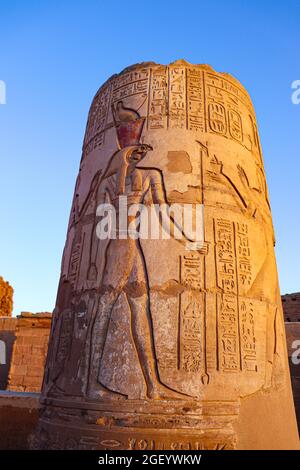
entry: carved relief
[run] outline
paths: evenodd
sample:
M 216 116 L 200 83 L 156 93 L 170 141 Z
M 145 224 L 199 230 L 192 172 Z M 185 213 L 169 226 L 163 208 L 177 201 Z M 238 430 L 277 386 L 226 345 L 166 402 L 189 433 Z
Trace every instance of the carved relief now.
M 59 332 L 57 348 L 54 351 L 54 356 L 51 370 L 50 371 L 50 378 L 52 382 L 56 384 L 56 380 L 61 377 L 65 369 L 66 362 L 69 356 L 71 349 L 73 331 L 74 319 L 71 310 L 66 310 L 60 314 L 59 323 Z M 58 388 L 61 388 L 62 384 L 59 384 Z M 53 367 L 54 363 L 56 367 Z M 64 389 L 63 385 L 62 389 Z
M 218 312 L 219 366 L 223 371 L 243 369 L 257 371 L 255 345 L 255 321 L 253 309 L 253 304 L 247 300 L 239 296 L 239 290 L 241 286 L 250 286 L 252 280 L 251 275 L 252 268 L 250 254 L 251 254 L 248 233 L 248 225 L 223 219 L 216 219 L 215 224 L 216 256 L 216 265 L 218 285 L 222 291 L 221 295 L 218 299 Z
M 96 149 L 82 164 L 76 186 L 53 323 L 42 399 L 46 410 L 41 419 L 40 446 L 46 448 L 91 449 L 193 449 L 235 449 L 237 442 L 233 422 L 238 416 L 239 399 L 280 384 L 278 363 L 281 352 L 280 308 L 275 297 L 278 288 L 272 242 L 272 226 L 265 178 L 253 107 L 247 94 L 234 78 L 214 72 L 209 66 L 197 66 L 180 61 L 168 66 L 159 66 L 152 63 L 136 65 L 113 77 L 100 89 L 92 103 L 84 143 L 84 156 Z M 95 212 L 100 203 L 109 202 L 119 214 L 119 196 L 127 196 L 128 208 L 144 203 L 151 209 L 154 204 L 171 204 L 202 203 L 204 207 L 204 246 L 196 251 L 185 249 L 193 244 L 179 223 L 182 241 L 173 239 L 160 241 L 118 237 L 100 241 L 96 231 L 100 218 Z M 127 213 L 127 222 L 134 225 L 139 236 L 141 229 L 138 217 Z M 114 232 L 119 235 L 124 230 L 117 220 Z M 171 228 L 174 221 L 168 215 Z
M 200 132 L 205 132 L 204 105 L 203 77 L 203 71 L 198 69 L 188 68 L 187 71 L 187 96 L 188 118 L 188 129 L 193 131 Z
M 181 270 L 181 281 L 183 285 L 191 289 L 200 290 L 203 285 L 203 276 L 201 262 L 201 258 L 199 254 L 194 252 L 189 252 L 181 257 L 180 272 Z
M 73 288 L 76 288 L 76 286 L 79 270 L 81 258 L 82 248 L 82 243 L 80 242 L 76 242 L 78 243 L 74 243 L 73 248 L 71 254 L 69 269 L 68 278 Z
M 245 369 L 247 371 L 252 371 L 257 372 L 258 368 L 257 363 L 256 339 L 255 326 L 255 315 L 253 302 L 247 299 L 241 299 L 239 307 L 240 308 L 241 332 L 241 342 L 242 364 L 242 369 Z
M 210 103 L 208 106 L 208 112 L 210 129 L 215 132 L 219 134 L 224 134 L 225 136 L 227 129 L 227 124 L 226 111 L 223 105 L 219 103 Z
M 149 69 L 141 69 L 133 71 L 121 75 L 115 78 L 113 82 L 112 99 L 112 103 L 115 103 L 119 101 L 132 96 L 141 94 L 146 97 L 148 89 Z
M 169 72 L 169 128 L 179 128 L 183 129 L 186 128 L 186 73 L 185 68 L 170 67 Z
M 208 376 L 206 372 L 205 349 L 205 303 L 204 298 L 205 294 L 203 291 L 205 286 L 203 269 L 204 267 L 203 257 L 208 253 L 206 243 L 204 247 L 200 252 L 190 252 L 180 257 L 180 274 L 181 284 L 185 287 L 185 291 L 180 294 L 179 311 L 179 369 L 189 373 L 201 373 L 201 380 L 205 385 L 208 381 Z
M 231 136 L 235 139 L 239 141 L 241 141 L 243 136 L 242 129 L 242 124 L 241 117 L 236 110 L 229 110 L 228 113 L 229 131 Z
M 191 298 L 189 294 L 181 293 L 180 308 L 180 351 L 179 368 L 187 372 L 199 372 L 203 366 L 203 360 L 202 356 L 203 352 L 203 304 L 201 296 L 194 296 Z
M 151 311 L 149 307 L 149 289 L 147 273 L 147 267 L 139 240 L 129 238 L 123 239 L 118 238 L 109 240 L 105 255 L 106 262 L 103 277 L 101 281 L 101 294 L 99 298 L 98 310 L 92 321 L 90 345 L 90 361 L 87 393 L 90 398 L 109 398 L 126 396 L 126 394 L 110 387 L 102 373 L 104 368 L 100 365 L 104 359 L 104 354 L 112 312 L 120 297 L 125 295 L 130 314 L 132 339 L 145 383 L 146 394 L 148 398 L 172 397 L 177 400 L 182 395 L 175 391 L 169 386 L 162 384 L 158 372 L 151 317 Z M 152 147 L 139 143 L 143 121 L 135 110 L 124 106 L 121 100 L 113 110 L 114 119 L 119 143 L 121 150 L 113 155 L 98 182 L 97 191 L 104 201 L 106 192 L 110 187 L 110 200 L 115 203 L 118 211 L 118 196 L 126 195 L 130 204 L 141 204 L 150 190 L 152 202 L 162 204 L 167 203 L 163 176 L 156 168 L 146 169 L 137 166 Z M 198 361 L 195 355 L 198 351 L 192 352 L 191 343 L 187 329 L 191 318 L 190 309 L 186 309 L 183 321 L 185 336 L 184 356 L 185 368 L 194 359 Z M 79 255 L 79 246 L 75 245 L 75 255 L 71 255 L 71 264 L 75 274 Z M 118 259 L 112 260 L 121 248 L 123 255 L 123 260 Z M 90 266 L 96 265 L 96 259 L 90 258 Z M 102 201 L 98 199 L 97 204 Z
M 251 268 L 251 255 L 250 244 L 248 234 L 248 225 L 245 223 L 235 223 L 235 230 L 236 252 L 237 256 L 238 278 L 239 285 L 250 286 L 252 279 Z
M 168 94 L 168 78 L 167 69 L 163 67 L 159 67 L 152 70 L 151 77 L 150 92 L 149 99 L 148 122 L 148 127 L 151 129 L 156 129 L 165 128 L 167 124 L 167 120 Z
M 240 89 L 224 78 L 210 73 L 205 73 L 205 91 L 207 99 L 207 103 L 206 103 L 209 122 L 211 131 L 231 138 L 243 144 L 243 128 L 242 117 L 243 115 L 242 108 L 251 109 L 251 105 L 248 98 Z
M 110 93 L 110 85 L 106 84 L 99 91 L 95 97 L 92 105 L 90 111 L 87 126 L 84 142 L 84 154 L 87 155 L 93 150 L 102 145 L 104 141 L 104 132 L 107 120 L 108 113 L 109 109 Z
M 224 371 L 238 370 L 240 365 L 239 350 L 239 321 L 237 299 L 237 275 L 235 253 L 234 227 L 231 221 L 218 218 L 215 222 L 216 260 L 218 285 L 222 291 L 221 297 L 218 301 L 218 321 L 217 319 L 218 336 L 219 368 Z

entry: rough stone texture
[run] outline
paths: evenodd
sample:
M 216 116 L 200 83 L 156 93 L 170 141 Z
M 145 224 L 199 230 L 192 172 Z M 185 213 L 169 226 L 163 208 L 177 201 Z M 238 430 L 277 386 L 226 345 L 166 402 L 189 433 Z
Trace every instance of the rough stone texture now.
M 300 293 L 291 293 L 293 294 L 288 294 L 282 295 L 282 302 L 285 322 L 300 322 Z
M 298 429 L 300 434 L 300 362 L 299 364 L 300 356 L 300 323 L 286 323 L 286 330 L 288 349 L 289 362 L 292 384 L 293 394 L 298 424 Z M 294 362 L 292 356 L 293 352 L 295 355 L 295 348 L 292 347 L 295 341 L 297 341 L 297 351 L 298 349 L 297 358 L 298 360 L 296 364 Z
M 16 339 L 14 343 L 9 375 L 8 390 L 22 392 L 40 392 L 44 373 L 44 369 L 47 352 L 50 327 L 52 315 L 46 312 L 34 314 L 23 311 L 17 319 L 15 334 Z
M 0 276 L 0 317 L 8 317 L 12 315 L 13 305 L 13 293 L 14 291 L 12 287 L 8 282 L 4 281 L 3 277 Z
M 37 424 L 39 405 L 39 394 L 29 393 L 20 393 L 4 391 L 0 391 L 0 450 L 27 450 L 30 446 L 30 440 L 34 433 Z
M 0 320 L 0 355 L 0 390 L 4 390 L 7 388 L 8 382 L 9 371 L 11 362 L 13 347 L 16 338 L 15 334 L 15 330 L 17 322 L 17 318 L 7 317 L 2 317 Z
M 89 115 L 62 263 L 62 269 L 52 327 L 42 395 L 43 409 L 34 446 L 38 448 L 125 449 L 274 449 L 296 448 L 299 444 L 290 384 L 283 319 L 274 252 L 274 235 L 262 157 L 254 111 L 249 96 L 239 82 L 228 74 L 216 72 L 209 66 L 178 61 L 168 66 L 146 63 L 130 67 L 106 82 L 95 95 Z M 95 213 L 99 203 L 109 201 L 121 212 L 120 196 L 127 196 L 129 208 L 144 201 L 150 209 L 155 203 L 204 204 L 204 244 L 193 245 L 194 238 L 184 232 L 183 242 L 174 239 L 154 240 L 115 239 L 102 241 L 96 236 L 100 217 Z M 127 222 L 136 222 L 137 216 L 129 215 Z M 117 234 L 124 233 L 117 224 Z
M 287 294 L 282 296 L 283 309 L 284 313 L 286 333 L 288 353 L 294 400 L 298 424 L 298 429 L 300 434 L 300 356 L 300 293 L 294 293 L 292 294 Z M 296 354 L 295 361 L 292 356 Z

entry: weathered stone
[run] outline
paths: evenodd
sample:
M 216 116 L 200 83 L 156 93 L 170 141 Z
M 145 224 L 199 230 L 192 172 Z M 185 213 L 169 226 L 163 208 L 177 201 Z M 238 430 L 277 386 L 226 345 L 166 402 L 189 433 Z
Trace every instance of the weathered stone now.
M 8 282 L 4 281 L 3 277 L 0 276 L 0 317 L 8 317 L 12 315 L 13 305 L 13 293 L 14 291 L 12 287 Z
M 39 403 L 39 394 L 31 393 L 20 393 L 5 391 L 0 391 L 0 450 L 28 450 L 30 446 L 30 442 L 33 438 L 38 419 Z
M 7 388 L 10 365 L 12 356 L 13 346 L 16 338 L 15 333 L 17 318 L 9 317 L 2 317 L 0 320 L 0 390 L 3 390 Z
M 95 95 L 89 115 L 62 263 L 62 269 L 52 327 L 42 395 L 43 410 L 35 444 L 38 448 L 121 449 L 252 449 L 297 448 L 298 442 L 295 415 L 292 401 L 281 304 L 274 253 L 274 236 L 263 163 L 253 106 L 247 93 L 237 80 L 227 74 L 218 73 L 208 66 L 178 61 L 168 66 L 146 63 L 130 67 L 106 82 Z M 204 204 L 204 243 L 199 242 L 179 223 L 174 224 L 169 212 L 159 219 L 163 225 L 168 221 L 173 229 L 170 239 L 130 238 L 128 229 L 122 230 L 121 221 L 115 227 L 115 239 L 99 240 L 99 204 L 109 201 L 118 214 L 122 212 L 120 196 L 127 197 L 129 211 L 142 202 L 150 209 L 156 204 Z M 125 217 L 128 223 L 137 222 L 137 213 Z M 183 235 L 182 240 L 174 239 L 175 228 Z M 141 235 L 142 225 L 137 224 L 135 230 Z
M 9 379 L 7 389 L 12 391 L 23 392 L 40 392 L 44 373 L 44 369 L 47 352 L 52 315 L 47 312 L 43 312 L 34 314 L 29 312 L 23 312 L 16 319 L 15 334 L 15 338 L 10 366 Z
M 296 293 L 286 294 L 281 296 L 282 300 L 283 309 L 285 322 L 300 322 L 300 292 Z
M 300 431 L 300 293 L 294 293 L 290 294 L 282 295 L 282 300 L 285 322 L 287 346 L 292 385 L 293 395 L 296 411 L 299 433 Z

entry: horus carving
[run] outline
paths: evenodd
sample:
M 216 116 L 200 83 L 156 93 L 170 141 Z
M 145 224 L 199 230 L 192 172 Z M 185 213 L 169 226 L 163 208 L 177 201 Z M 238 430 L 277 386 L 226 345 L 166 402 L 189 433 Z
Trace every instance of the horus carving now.
M 162 398 L 184 399 L 187 395 L 176 391 L 161 382 L 157 365 L 151 313 L 147 267 L 140 240 L 122 235 L 122 227 L 117 224 L 115 228 L 117 236 L 110 239 L 102 256 L 105 260 L 100 281 L 98 275 L 99 265 L 97 261 L 100 242 L 97 233 L 97 221 L 95 216 L 90 234 L 90 252 L 87 275 L 86 289 L 84 296 L 89 299 L 84 303 L 82 295 L 78 300 L 82 303 L 82 317 L 87 317 L 88 327 L 85 337 L 87 344 L 84 354 L 88 362 L 82 361 L 78 368 L 78 374 L 84 372 L 86 383 L 85 394 L 92 399 L 123 399 L 125 395 L 106 386 L 101 377 L 101 365 L 113 310 L 122 296 L 130 313 L 131 332 L 134 346 L 145 383 L 146 397 L 155 399 Z M 117 214 L 120 210 L 120 197 L 126 196 L 130 212 L 130 206 L 142 204 L 149 195 L 153 204 L 168 205 L 163 174 L 158 169 L 139 166 L 152 147 L 139 142 L 145 120 L 133 109 L 125 107 L 123 101 L 119 101 L 113 108 L 113 115 L 120 150 L 114 153 L 103 172 L 98 173 L 92 183 L 94 197 L 89 194 L 89 200 L 93 199 L 95 208 L 109 200 L 115 207 Z M 186 298 L 183 293 L 181 301 L 182 308 L 181 319 L 182 336 L 180 368 L 196 372 L 200 367 L 202 351 L 200 326 L 196 325 L 202 317 L 200 302 Z M 56 389 L 66 390 L 68 373 L 61 368 L 68 363 L 74 368 L 72 337 L 76 336 L 75 324 L 76 320 L 76 301 L 72 300 L 72 310 L 65 310 L 60 316 L 60 336 L 55 355 L 58 377 L 54 378 Z M 76 291 L 84 240 L 82 232 L 74 240 L 70 256 L 68 275 L 68 283 Z M 182 271 L 182 283 L 193 289 L 199 288 L 198 272 L 195 268 L 195 253 L 183 256 Z M 175 228 L 182 232 L 183 238 L 177 243 L 193 242 L 167 212 L 161 219 L 162 228 L 168 223 L 173 234 Z M 76 218 L 78 226 L 87 217 L 82 210 Z M 139 229 L 134 216 L 128 216 L 128 226 L 134 226 Z M 123 258 L 115 258 L 121 250 Z M 88 202 L 83 205 L 88 208 Z M 63 374 L 63 384 L 60 378 Z M 97 298 L 94 289 L 98 293 Z
M 146 397 L 151 398 L 182 398 L 181 394 L 161 383 L 157 367 L 149 298 L 149 289 L 147 271 L 147 267 L 139 239 L 121 239 L 117 238 L 109 241 L 106 253 L 107 262 L 104 269 L 104 273 L 101 283 L 101 294 L 99 298 L 98 310 L 93 322 L 91 333 L 90 371 L 87 394 L 92 398 L 114 397 L 121 395 L 108 389 L 101 381 L 101 377 L 99 373 L 105 341 L 113 308 L 121 294 L 125 296 L 130 311 L 132 336 L 145 382 L 146 388 Z M 117 205 L 115 209 L 119 210 L 117 197 L 126 195 L 130 204 L 142 204 L 149 191 L 153 202 L 157 204 L 166 204 L 163 176 L 158 170 L 142 168 L 138 166 L 151 147 L 145 144 L 141 145 L 137 143 L 128 141 L 128 135 L 121 142 L 120 130 L 122 126 L 118 125 L 118 134 L 121 150 L 112 157 L 102 175 L 99 185 L 99 198 L 97 202 L 105 201 L 105 194 L 109 193 L 110 200 Z M 139 128 L 143 123 L 135 113 L 122 107 L 118 114 L 118 118 L 124 123 L 128 121 L 132 127 L 135 123 L 139 135 Z M 122 250 L 122 260 L 114 258 Z M 134 217 L 129 217 L 129 224 L 134 223 Z M 91 259 L 91 264 L 95 263 L 95 259 Z M 171 218 L 171 225 L 175 224 Z M 115 230 L 121 230 L 120 226 Z

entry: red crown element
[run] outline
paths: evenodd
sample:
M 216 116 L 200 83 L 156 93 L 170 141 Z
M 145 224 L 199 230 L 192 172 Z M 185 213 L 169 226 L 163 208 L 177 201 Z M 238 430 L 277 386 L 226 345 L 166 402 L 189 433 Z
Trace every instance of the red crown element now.
M 145 120 L 145 118 L 139 118 L 132 121 L 120 123 L 116 124 L 116 129 L 118 141 L 120 148 L 124 148 L 128 146 L 138 145 L 140 140 Z

